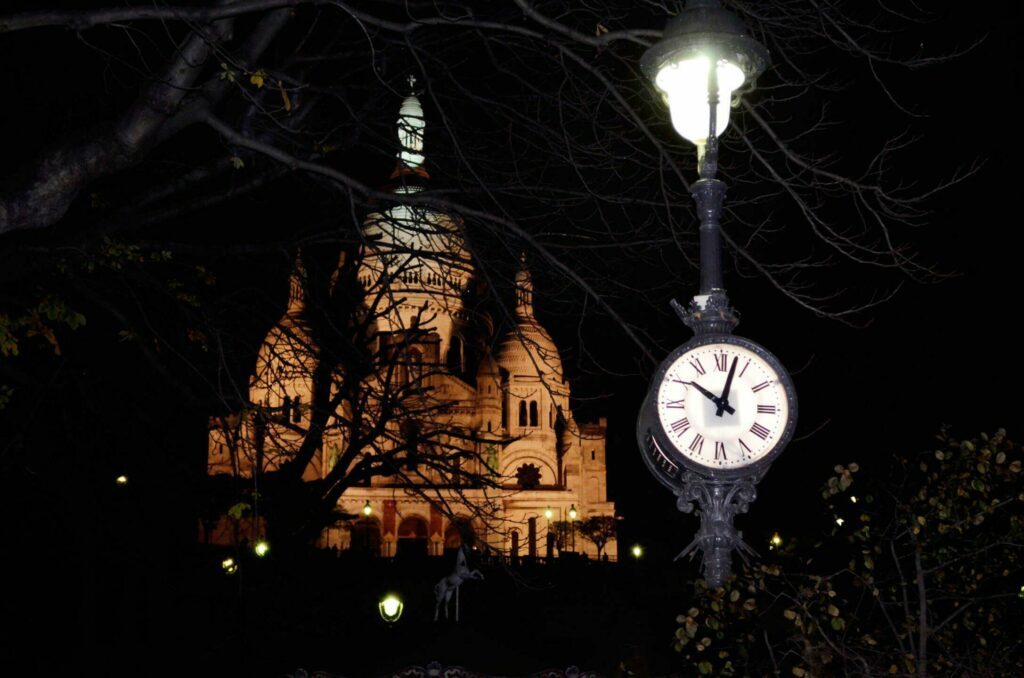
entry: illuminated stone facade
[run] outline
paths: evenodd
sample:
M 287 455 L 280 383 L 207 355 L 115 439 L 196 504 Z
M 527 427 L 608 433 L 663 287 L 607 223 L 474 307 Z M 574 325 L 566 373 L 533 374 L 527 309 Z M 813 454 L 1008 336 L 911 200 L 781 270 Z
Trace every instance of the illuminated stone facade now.
M 362 516 L 324 530 L 320 543 L 326 547 L 365 549 L 386 557 L 406 551 L 440 555 L 459 544 L 468 527 L 495 552 L 526 557 L 575 550 L 596 557 L 596 547 L 575 530 L 558 540 L 548 528 L 560 521 L 579 522 L 594 516 L 614 517 L 615 506 L 607 498 L 606 421 L 579 423 L 570 409 L 570 390 L 556 345 L 534 315 L 532 279 L 524 263 L 516 278 L 514 319 L 498 337 L 487 313 L 466 311 L 464 299 L 474 280 L 474 267 L 465 247 L 461 221 L 440 211 L 396 204 L 369 215 L 363 225 L 366 244 L 357 273 L 367 299 L 375 300 L 375 341 L 386 341 L 415 329 L 426 338 L 408 349 L 416 358 L 403 361 L 404 379 L 419 379 L 438 404 L 431 424 L 466 433 L 464 439 L 450 438 L 450 446 L 468 450 L 466 472 L 488 478 L 489 488 L 473 482 L 451 487 L 428 469 L 400 477 L 378 474 L 364 484 L 346 489 L 338 502 L 342 513 Z M 250 384 L 249 402 L 279 414 L 257 432 L 252 420 L 211 421 L 208 472 L 252 478 L 255 436 L 272 437 L 275 444 L 261 446 L 262 469 L 272 470 L 299 449 L 313 396 L 310 384 L 316 352 L 303 318 L 305 304 L 300 269 L 292 276 L 289 309 L 264 340 Z M 398 123 L 401 147 L 392 192 L 409 195 L 420 192 L 428 177 L 424 168 L 422 107 L 416 96 L 403 100 Z M 342 425 L 328 432 L 305 472 L 306 480 L 324 478 L 350 435 Z M 613 538 L 604 549 L 614 559 L 618 550 Z M 382 384 L 395 375 L 370 377 Z

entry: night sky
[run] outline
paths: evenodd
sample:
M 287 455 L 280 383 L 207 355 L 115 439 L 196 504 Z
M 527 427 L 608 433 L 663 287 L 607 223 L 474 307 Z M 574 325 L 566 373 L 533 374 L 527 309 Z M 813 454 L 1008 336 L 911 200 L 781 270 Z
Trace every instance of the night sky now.
M 963 45 L 985 34 L 983 43 L 948 65 L 901 75 L 896 97 L 925 116 L 912 123 L 921 137 L 912 163 L 891 169 L 904 183 L 932 183 L 977 160 L 984 166 L 965 181 L 929 199 L 927 225 L 909 243 L 950 278 L 934 284 L 905 283 L 894 299 L 845 323 L 816 316 L 726 263 L 726 287 L 743 320 L 735 332 L 769 347 L 794 374 L 800 402 L 800 420 L 795 439 L 760 486 L 760 497 L 740 527 L 759 550 L 773 530 L 800 532 L 833 464 L 853 462 L 880 469 L 895 451 L 926 449 L 943 425 L 962 438 L 1001 427 L 1020 438 L 1023 372 L 1018 333 L 1020 144 L 1012 101 L 1020 91 L 1017 13 L 1006 8 L 981 16 L 961 5 L 921 32 L 928 40 Z M 201 363 L 182 391 L 175 382 L 184 368 L 170 356 L 162 368 L 127 347 L 117 318 L 104 313 L 103 293 L 143 316 L 149 307 L 161 327 L 177 323 L 159 289 L 184 271 L 161 268 L 139 289 L 105 278 L 80 302 L 92 314 L 87 328 L 66 336 L 59 358 L 36 346 L 4 372 L 32 383 L 2 418 L 8 515 L 29 515 L 14 536 L 57 559 L 82 550 L 106 557 L 154 528 L 175 544 L 190 540 L 197 474 L 206 456 L 206 416 L 222 404 L 202 389 L 214 382 L 243 379 L 252 356 L 241 350 L 220 364 Z M 647 473 L 634 442 L 636 415 L 654 365 L 646 361 L 606 317 L 573 315 L 573 296 L 546 306 L 543 288 L 563 290 L 543 268 L 538 271 L 537 314 L 561 347 L 583 418 L 609 417 L 609 491 L 623 519 L 622 546 L 643 541 L 653 558 L 669 559 L 690 541 L 697 521 L 676 513 L 673 497 Z M 237 207 L 206 210 L 152 229 L 125 228 L 119 236 L 148 244 L 174 239 L 190 262 L 200 262 L 215 272 L 218 321 L 236 324 L 235 347 L 254 346 L 283 308 L 290 247 L 315 243 L 330 218 L 319 184 L 292 177 Z M 129 71 L 67 38 L 62 28 L 0 36 L 0 61 L 8 65 L 0 79 L 7 102 L 0 114 L 7 141 L 0 174 L 13 179 L 21 166 L 55 139 L 103 124 L 138 91 Z M 2 236 L 4 303 L 53 282 L 58 249 L 79 247 L 76 224 L 88 222 L 88 200 L 111 200 L 134 186 L 132 172 L 96 183 L 57 226 L 40 232 Z M 907 125 L 889 110 L 859 101 L 856 82 L 842 101 L 841 126 L 821 133 L 818 145 L 856 156 L 860 137 Z M 669 295 L 685 302 L 695 293 L 693 276 L 679 260 L 680 280 L 659 282 L 660 311 L 631 308 L 623 296 L 616 300 L 634 323 L 645 323 L 657 358 L 691 336 L 663 304 Z M 157 172 L 184 167 L 189 153 L 221 144 L 205 131 L 184 135 L 179 146 L 156 152 Z M 338 162 L 367 182 L 383 183 L 392 161 L 385 149 Z M 833 289 L 871 290 L 875 272 L 846 267 L 820 272 Z M 144 489 L 126 514 L 105 485 L 118 472 L 128 472 Z M 381 94 L 358 112 L 370 126 L 390 125 L 398 99 Z M 651 272 L 633 260 L 617 273 L 619 281 L 644 280 Z M 740 163 L 741 145 L 726 144 L 722 163 Z M 743 186 L 733 188 L 726 201 L 743 199 Z M 41 534 L 64 534 L 57 547 Z M 236 246 L 252 246 L 252 257 L 240 256 Z M 513 271 L 514 260 L 505 253 L 504 271 Z

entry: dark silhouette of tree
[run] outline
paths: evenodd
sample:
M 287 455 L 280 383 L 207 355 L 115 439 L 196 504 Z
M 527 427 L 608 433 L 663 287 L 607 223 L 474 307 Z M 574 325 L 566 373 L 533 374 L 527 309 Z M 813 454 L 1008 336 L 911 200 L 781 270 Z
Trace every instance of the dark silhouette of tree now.
M 458 413 L 466 404 L 443 394 L 450 380 L 433 310 L 425 304 L 402 331 L 384 331 L 406 297 L 390 286 L 397 279 L 421 271 L 428 254 L 404 255 L 370 279 L 369 274 L 384 256 L 344 252 L 338 267 L 300 264 L 293 275 L 289 310 L 264 341 L 241 410 L 210 420 L 214 439 L 208 466 L 221 501 L 212 503 L 207 517 L 211 524 L 230 507 L 244 507 L 239 516 L 251 538 L 259 521 L 264 520 L 274 543 L 314 542 L 329 525 L 360 518 L 359 514 L 339 512 L 338 499 L 350 488 L 384 482 L 398 492 L 411 493 L 429 501 L 450 517 L 471 515 L 485 523 L 492 519 L 491 505 L 500 497 L 499 479 L 487 468 L 486 449 L 512 441 L 500 431 L 478 433 L 468 418 Z M 482 356 L 487 337 L 478 336 L 472 354 Z
M 597 558 L 600 559 L 608 542 L 617 538 L 617 519 L 613 516 L 591 516 L 580 521 L 577 529 L 582 537 L 593 544 L 597 550 Z
M 175 226 L 199 213 L 305 180 L 325 200 L 347 202 L 354 213 L 372 199 L 453 209 L 474 224 L 474 249 L 491 261 L 512 261 L 526 248 L 545 273 L 565 284 L 564 304 L 615 319 L 626 336 L 646 350 L 649 339 L 630 305 L 639 290 L 663 315 L 680 271 L 693 267 L 696 241 L 688 192 L 694 154 L 668 130 L 667 116 L 636 67 L 641 52 L 656 39 L 674 7 L 613 1 L 587 4 L 544 2 L 355 5 L 297 0 L 238 0 L 213 6 L 145 5 L 87 9 L 42 8 L 0 16 L 0 35 L 9 40 L 51 27 L 69 27 L 61 46 L 104 61 L 117 72 L 116 109 L 103 101 L 104 122 L 32 150 L 0 196 L 0 234 L 62 226 L 73 239 L 101 232 L 126 236 Z M 958 54 L 965 46 L 944 46 L 941 54 L 923 54 L 920 45 L 930 17 L 910 2 L 898 8 L 872 3 L 755 3 L 729 2 L 773 53 L 773 66 L 734 116 L 733 131 L 725 135 L 722 172 L 732 188 L 725 235 L 737 273 L 758 278 L 812 312 L 847 319 L 891 296 L 904 280 L 932 280 L 939 273 L 907 247 L 907 233 L 928 221 L 929 198 L 974 170 L 969 166 L 912 186 L 889 167 L 920 159 L 912 131 L 918 111 L 898 97 L 894 83 Z M 388 134 L 373 120 L 404 87 L 408 73 L 415 73 L 437 127 L 436 177 L 452 190 L 399 198 L 376 190 L 358 159 L 389 152 Z M 867 111 L 890 120 L 881 132 L 864 128 L 856 153 L 822 153 L 821 134 Z M 849 272 L 870 268 L 875 285 L 855 290 L 844 283 Z M 645 268 L 625 284 L 621 272 Z

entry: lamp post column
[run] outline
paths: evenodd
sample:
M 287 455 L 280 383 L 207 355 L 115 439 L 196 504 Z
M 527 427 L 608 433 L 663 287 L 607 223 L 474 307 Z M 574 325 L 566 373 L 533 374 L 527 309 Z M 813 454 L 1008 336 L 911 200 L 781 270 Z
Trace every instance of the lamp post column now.
M 707 78 L 707 96 L 709 116 L 707 143 L 698 146 L 699 179 L 691 185 L 691 194 L 695 201 L 699 223 L 700 257 L 700 283 L 699 294 L 692 301 L 689 308 L 685 309 L 673 300 L 672 305 L 683 321 L 697 335 L 708 333 L 730 333 L 739 322 L 725 292 L 722 260 L 721 215 L 727 188 L 724 182 L 716 178 L 718 161 L 717 111 L 720 99 L 717 70 L 712 59 Z

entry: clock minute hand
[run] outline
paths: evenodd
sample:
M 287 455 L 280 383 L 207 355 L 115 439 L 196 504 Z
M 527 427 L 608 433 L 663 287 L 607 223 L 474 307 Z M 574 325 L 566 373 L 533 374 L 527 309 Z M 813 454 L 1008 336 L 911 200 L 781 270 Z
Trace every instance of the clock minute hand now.
M 688 382 L 684 382 L 693 386 L 702 394 L 713 402 L 721 409 L 734 415 L 735 411 L 727 402 L 724 404 L 720 398 L 695 382 L 690 381 Z
M 733 360 L 723 391 L 717 404 L 716 416 L 721 417 L 723 416 L 723 412 L 728 408 L 729 413 L 733 415 L 734 411 L 729 405 L 728 397 L 738 361 L 738 356 Z

